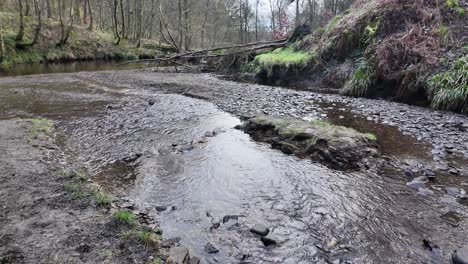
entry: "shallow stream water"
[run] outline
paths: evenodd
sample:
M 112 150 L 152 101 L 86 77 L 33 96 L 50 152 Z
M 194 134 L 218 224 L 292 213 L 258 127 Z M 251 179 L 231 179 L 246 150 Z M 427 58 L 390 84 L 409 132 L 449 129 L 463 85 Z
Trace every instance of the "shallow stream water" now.
M 51 75 L 0 78 L 0 119 L 41 116 L 52 119 L 64 139 L 64 143 L 74 154 L 72 160 L 84 164 L 99 183 L 116 195 L 128 196 L 142 208 L 149 208 L 151 213 L 160 223 L 165 239 L 177 238 L 205 263 L 337 263 L 447 263 L 451 252 L 466 241 L 468 234 L 464 218 L 468 215 L 467 208 L 442 191 L 428 196 L 421 196 L 404 184 L 409 180 L 395 172 L 376 174 L 365 172 L 339 172 L 308 160 L 285 155 L 233 128 L 241 122 L 237 117 L 222 111 L 210 102 L 170 93 L 155 93 L 144 88 L 104 84 L 95 79 L 71 74 L 55 74 Z M 352 115 L 341 117 L 346 111 L 335 112 L 334 108 L 329 110 L 329 119 L 333 122 L 372 130 L 377 133 L 385 154 L 420 160 L 428 159 L 425 146 L 389 127 L 381 126 Z M 254 224 L 262 224 L 271 229 L 269 236 L 278 242 L 277 247 L 265 247 L 257 236 L 248 231 Z M 451 209 L 463 215 L 461 226 L 453 227 L 439 217 Z M 438 182 L 440 191 L 448 184 L 466 188 L 466 179 L 451 178 Z M 203 250 L 207 242 L 219 249 L 217 254 L 209 254 Z M 223 223 L 223 216 L 236 215 L 239 220 Z M 422 245 L 424 239 L 437 246 L 430 250 Z M 205 80 L 201 77 L 192 81 L 202 84 Z M 317 107 L 326 109 L 330 106 L 317 103 Z

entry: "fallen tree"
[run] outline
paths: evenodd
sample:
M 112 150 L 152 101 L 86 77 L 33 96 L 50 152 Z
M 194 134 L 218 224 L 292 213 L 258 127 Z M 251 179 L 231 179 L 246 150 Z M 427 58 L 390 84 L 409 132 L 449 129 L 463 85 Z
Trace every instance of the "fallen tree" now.
M 283 39 L 279 40 L 269 41 L 246 43 L 248 44 L 241 44 L 205 49 L 174 54 L 169 56 L 162 57 L 158 57 L 151 59 L 136 60 L 123 63 L 116 67 L 136 63 L 171 63 L 179 65 L 185 65 L 178 61 L 183 60 L 197 60 L 204 61 L 208 59 L 226 57 L 232 56 L 234 57 L 242 55 L 246 55 L 258 50 L 273 49 L 283 47 L 288 43 L 288 39 Z M 217 54 L 216 51 L 224 51 Z

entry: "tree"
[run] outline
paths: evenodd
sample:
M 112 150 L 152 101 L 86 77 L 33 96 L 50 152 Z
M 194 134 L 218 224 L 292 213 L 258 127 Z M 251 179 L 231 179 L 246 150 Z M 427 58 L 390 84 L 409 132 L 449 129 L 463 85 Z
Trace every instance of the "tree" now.
M 23 5 L 23 0 L 18 0 L 19 8 L 20 21 L 19 30 L 17 35 L 15 39 L 17 42 L 21 42 L 23 41 L 25 28 L 24 22 Z

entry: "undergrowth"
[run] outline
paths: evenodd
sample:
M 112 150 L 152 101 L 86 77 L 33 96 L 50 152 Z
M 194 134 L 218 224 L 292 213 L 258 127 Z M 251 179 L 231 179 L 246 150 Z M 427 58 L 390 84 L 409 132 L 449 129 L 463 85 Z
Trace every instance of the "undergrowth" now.
M 458 111 L 464 113 L 468 113 L 468 55 L 466 55 L 456 61 L 451 69 L 435 75 L 427 81 L 427 93 L 432 107 L 438 109 L 445 110 Z
M 370 90 L 375 80 L 375 69 L 373 64 L 367 60 L 363 60 L 347 82 L 345 84 L 341 92 L 342 94 L 351 96 L 362 97 L 368 96 L 370 94 Z
M 40 136 L 41 135 L 46 135 L 50 134 L 53 130 L 53 124 L 50 120 L 42 118 L 33 118 L 35 119 L 31 119 L 33 126 L 31 130 L 31 136 L 34 138 L 36 138 Z
M 307 66 L 308 62 L 314 57 L 310 53 L 303 51 L 298 51 L 289 46 L 285 48 L 280 48 L 268 53 L 258 55 L 255 57 L 254 64 L 266 68 L 270 68 L 275 65 L 283 65 L 288 67 L 293 66 L 299 68 Z
M 119 210 L 114 214 L 114 218 L 120 223 L 126 224 L 132 226 L 136 224 L 138 218 L 137 215 L 136 215 L 131 212 L 127 210 Z

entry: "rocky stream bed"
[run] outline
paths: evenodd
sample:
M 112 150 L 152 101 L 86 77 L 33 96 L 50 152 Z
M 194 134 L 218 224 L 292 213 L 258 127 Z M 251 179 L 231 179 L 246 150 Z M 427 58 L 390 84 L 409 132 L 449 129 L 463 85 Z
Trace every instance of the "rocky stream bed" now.
M 191 261 L 205 263 L 448 263 L 456 249 L 460 260 L 465 252 L 461 247 L 467 244 L 468 190 L 468 116 L 385 101 L 353 98 L 228 81 L 209 74 L 158 72 L 147 70 L 73 73 L 0 78 L 0 92 L 1 154 L 0 199 L 2 203 L 0 261 L 18 259 L 18 263 L 34 263 L 38 259 L 66 260 L 70 258 L 77 263 L 150 263 L 160 259 L 174 263 Z M 278 120 L 300 120 L 317 125 L 320 131 L 326 125 L 348 127 L 360 142 L 355 153 L 368 153 L 369 157 L 359 156 L 361 166 L 337 170 L 322 160 L 343 144 L 328 144 L 325 152 L 319 139 L 313 141 L 318 158 L 307 159 L 297 149 L 306 145 L 287 141 L 301 138 L 296 135 L 261 141 L 280 145 L 278 150 L 237 129 L 245 120 L 255 116 L 272 116 Z M 69 167 L 83 167 L 90 175 L 90 184 L 97 184 L 114 196 L 110 213 L 84 205 L 59 188 L 70 180 L 46 176 Z M 112 212 L 120 208 L 134 210 L 146 225 L 163 232 L 155 250 L 121 241 L 122 230 L 112 224 Z M 48 118 L 54 125 L 54 139 L 48 143 L 31 141 L 27 119 Z M 75 238 L 67 232 L 68 223 L 72 222 L 77 234 Z M 31 198 L 15 203 L 17 192 Z M 33 182 L 41 188 L 27 188 L 27 182 Z M 89 244 L 84 237 L 95 234 Z M 377 155 L 379 159 L 365 159 Z M 42 156 L 51 158 L 39 161 Z

